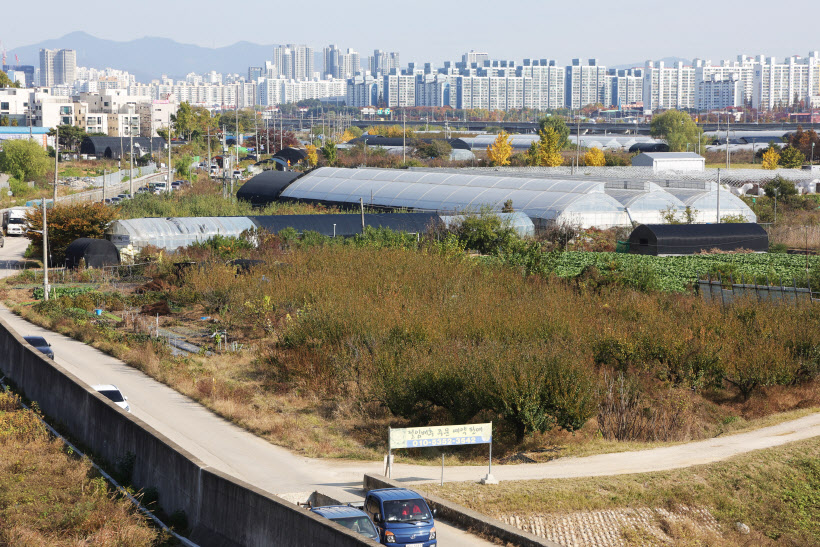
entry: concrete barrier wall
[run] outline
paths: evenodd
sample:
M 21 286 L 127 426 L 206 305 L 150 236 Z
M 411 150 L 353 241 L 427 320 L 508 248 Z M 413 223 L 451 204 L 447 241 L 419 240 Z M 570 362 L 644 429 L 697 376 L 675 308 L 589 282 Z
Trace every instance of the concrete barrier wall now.
M 65 432 L 111 466 L 131 453 L 134 457 L 132 484 L 138 488 L 156 487 L 162 508 L 168 513 L 184 511 L 193 530 L 193 540 L 204 546 L 303 546 L 322 545 L 341 547 L 377 544 L 341 526 L 236 479 L 210 468 L 167 438 L 130 414 L 125 413 L 60 366 L 29 346 L 4 321 L 0 320 L 0 374 L 15 384 L 25 397 L 37 403 L 44 414 L 60 423 Z
M 561 545 L 539 537 L 467 508 L 433 495 L 422 494 L 429 506 L 437 512 L 436 517 L 463 527 L 491 538 L 495 538 L 505 543 L 522 547 L 562 547 Z M 365 474 L 363 487 L 367 491 L 380 488 L 408 488 L 408 485 L 387 478 L 381 475 L 375 475 Z M 486 488 L 493 488 L 489 484 Z

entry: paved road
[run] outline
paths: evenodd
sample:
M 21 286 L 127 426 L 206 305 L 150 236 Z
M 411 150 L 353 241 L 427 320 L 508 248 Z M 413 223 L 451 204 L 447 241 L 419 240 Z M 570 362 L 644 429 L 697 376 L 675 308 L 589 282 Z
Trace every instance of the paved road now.
M 5 308 L 0 308 L 0 316 L 21 334 L 42 334 L 52 343 L 57 362 L 89 384 L 114 383 L 129 397 L 133 414 L 173 440 L 207 464 L 273 493 L 282 494 L 319 490 L 342 501 L 360 500 L 363 473 L 382 473 L 382 462 L 355 462 L 304 458 L 273 445 L 235 426 L 193 401 L 119 361 L 84 344 L 40 328 L 21 319 Z M 719 461 L 745 452 L 772 447 L 820 435 L 820 412 L 806 417 L 750 432 L 679 445 L 632 452 L 599 455 L 580 458 L 564 458 L 541 464 L 495 465 L 492 473 L 498 480 L 518 480 L 613 475 L 666 470 Z M 439 467 L 402 464 L 399 460 L 394 467 L 394 479 L 412 484 L 438 482 L 441 472 Z M 0 277 L 14 273 L 13 266 L 25 248 L 25 240 L 9 238 L 0 253 Z M 445 468 L 445 481 L 476 481 L 487 472 L 485 466 L 457 466 Z M 491 545 L 452 527 L 441 525 L 442 545 Z
M 118 386 L 126 395 L 133 414 L 209 465 L 274 494 L 308 493 L 318 490 L 343 502 L 362 500 L 362 481 L 364 473 L 382 473 L 381 463 L 364 463 L 336 467 L 323 460 L 310 459 L 298 456 L 285 449 L 271 444 L 217 416 L 204 407 L 120 361 L 85 344 L 49 331 L 25 321 L 0 305 L 0 316 L 21 335 L 43 334 L 52 345 L 57 362 L 89 385 L 110 383 Z M 14 267 L 29 242 L 23 238 L 8 238 L 5 247 L 0 250 L 0 278 L 16 273 Z M 492 544 L 441 522 L 437 527 L 442 545 L 488 546 Z

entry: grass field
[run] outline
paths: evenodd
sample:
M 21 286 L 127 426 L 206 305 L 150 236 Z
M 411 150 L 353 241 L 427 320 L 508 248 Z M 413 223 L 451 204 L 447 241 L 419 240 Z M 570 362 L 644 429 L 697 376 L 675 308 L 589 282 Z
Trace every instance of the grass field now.
M 820 438 L 742 455 L 720 463 L 667 472 L 594 478 L 509 482 L 494 486 L 460 483 L 419 487 L 424 491 L 441 496 L 480 512 L 499 518 L 515 515 L 523 522 L 534 516 L 568 516 L 579 513 L 628 508 L 664 508 L 674 513 L 681 507 L 707 509 L 719 524 L 719 534 L 703 531 L 691 526 L 666 524 L 667 542 L 676 545 L 782 545 L 804 546 L 820 545 Z M 662 544 L 640 531 L 624 528 L 621 538 L 629 545 Z M 746 537 L 735 532 L 735 522 L 746 523 L 752 530 Z

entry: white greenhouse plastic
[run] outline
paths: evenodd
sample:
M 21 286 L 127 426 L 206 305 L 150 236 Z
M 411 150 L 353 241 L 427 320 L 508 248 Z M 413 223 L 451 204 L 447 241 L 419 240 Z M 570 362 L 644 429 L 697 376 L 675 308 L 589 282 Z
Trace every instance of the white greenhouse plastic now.
M 478 211 L 485 207 L 499 212 L 510 199 L 515 211 L 527 214 L 538 228 L 553 222 L 600 228 L 628 226 L 634 223 L 661 223 L 665 212 L 671 208 L 680 216 L 688 205 L 696 210 L 699 222 L 715 222 L 717 215 L 716 184 L 702 181 L 591 180 L 587 177 L 541 178 L 519 173 L 514 174 L 438 169 L 403 170 L 319 168 L 296 180 L 282 192 L 281 197 L 285 199 L 341 204 L 358 204 L 360 199 L 368 206 L 434 211 L 444 214 L 459 214 Z M 720 216 L 741 215 L 751 222 L 757 221 L 754 213 L 738 198 L 723 189 L 720 193 Z

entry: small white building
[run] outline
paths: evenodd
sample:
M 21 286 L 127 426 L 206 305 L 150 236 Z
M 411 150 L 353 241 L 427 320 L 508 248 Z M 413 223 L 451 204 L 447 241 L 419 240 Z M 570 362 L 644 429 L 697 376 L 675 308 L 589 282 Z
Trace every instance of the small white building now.
M 632 166 L 652 167 L 654 172 L 672 171 L 681 172 L 703 172 L 705 169 L 705 158 L 693 152 L 646 152 L 635 156 L 632 160 Z

